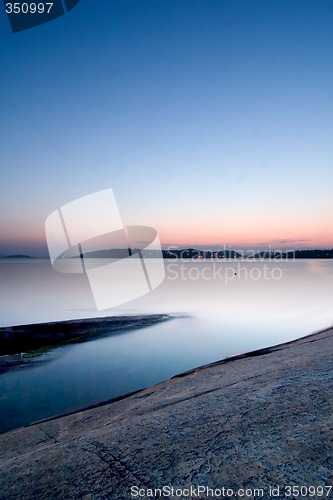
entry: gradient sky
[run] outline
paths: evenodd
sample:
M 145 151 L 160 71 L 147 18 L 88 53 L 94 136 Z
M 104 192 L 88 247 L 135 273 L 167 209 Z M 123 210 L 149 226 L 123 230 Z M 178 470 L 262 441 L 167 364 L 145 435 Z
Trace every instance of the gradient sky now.
M 113 188 L 124 223 L 155 226 L 164 245 L 229 245 L 254 248 L 267 247 L 333 247 L 333 140 L 333 2 L 329 0 L 151 0 L 82 0 L 71 12 L 43 26 L 15 34 L 10 33 L 8 21 L 2 10 L 0 17 L 1 104 L 0 183 L 0 254 L 21 252 L 39 255 L 45 246 L 44 221 L 50 213 L 65 203 L 102 189 Z

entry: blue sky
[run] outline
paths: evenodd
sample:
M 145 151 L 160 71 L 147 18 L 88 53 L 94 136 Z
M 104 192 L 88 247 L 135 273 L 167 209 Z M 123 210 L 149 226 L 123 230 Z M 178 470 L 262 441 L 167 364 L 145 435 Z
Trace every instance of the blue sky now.
M 79 4 L 66 15 L 40 27 L 14 34 L 9 32 L 7 20 L 3 12 L 0 19 L 1 101 L 1 130 L 0 169 L 1 174 L 0 253 L 23 252 L 38 254 L 45 245 L 44 224 L 47 215 L 62 205 L 87 194 L 112 187 L 125 223 L 150 225 L 158 229 L 163 244 L 261 246 L 333 247 L 332 214 L 333 154 L 333 3 L 329 0 L 293 0 L 274 2 L 267 0 L 144 0 L 140 1 L 80 0 Z

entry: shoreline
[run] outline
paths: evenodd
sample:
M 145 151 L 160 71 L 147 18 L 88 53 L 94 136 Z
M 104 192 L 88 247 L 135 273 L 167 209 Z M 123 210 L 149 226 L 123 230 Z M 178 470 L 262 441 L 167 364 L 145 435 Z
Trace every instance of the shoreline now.
M 333 483 L 333 428 L 332 424 L 333 404 L 333 367 L 331 362 L 333 354 L 333 327 L 292 341 L 230 358 L 186 372 L 115 402 L 11 431 L 0 436 L 0 464 L 3 474 L 0 484 L 3 500 L 29 500 L 33 498 L 67 499 L 85 498 L 123 500 L 131 497 L 130 493 L 133 486 L 145 491 L 167 485 L 182 488 L 201 485 L 211 488 L 262 488 L 267 499 L 270 486 L 280 487 L 282 497 L 285 485 L 329 485 Z
M 250 359 L 259 356 L 263 356 L 282 350 L 287 349 L 295 344 L 298 345 L 309 342 L 315 342 L 318 335 L 320 335 L 331 332 L 333 333 L 333 325 L 326 328 L 306 335 L 299 338 L 259 349 L 227 357 L 217 361 L 198 366 L 175 375 L 152 386 L 145 387 L 95 404 L 84 407 L 76 411 L 67 412 L 44 419 L 32 422 L 22 428 L 27 428 L 42 423 L 71 416 L 83 412 L 90 410 L 98 409 L 104 406 L 119 402 L 150 389 L 160 384 L 164 384 L 175 379 L 180 379 L 209 368 L 219 366 L 245 359 Z
M 22 366 L 49 361 L 57 354 L 50 356 L 51 351 L 67 345 L 91 341 L 98 338 L 121 334 L 134 329 L 139 329 L 151 326 L 158 323 L 171 320 L 174 316 L 167 314 L 145 314 L 147 315 L 124 316 L 111 316 L 60 321 L 55 321 L 23 325 L 17 325 L 6 327 L 0 327 L 0 373 Z

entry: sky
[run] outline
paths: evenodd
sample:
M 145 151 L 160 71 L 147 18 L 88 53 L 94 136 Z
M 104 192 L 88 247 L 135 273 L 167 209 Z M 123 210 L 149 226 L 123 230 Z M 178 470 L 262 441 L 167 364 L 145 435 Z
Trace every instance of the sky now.
M 0 129 L 0 254 L 19 253 L 46 255 L 45 220 L 51 213 L 70 201 L 112 187 L 124 225 L 154 226 L 164 245 L 214 248 L 229 244 L 235 248 L 333 248 L 333 140 L 333 3 L 329 0 L 170 0 L 80 0 L 77 6 L 64 16 L 38 27 L 12 34 L 3 7 L 0 13 Z

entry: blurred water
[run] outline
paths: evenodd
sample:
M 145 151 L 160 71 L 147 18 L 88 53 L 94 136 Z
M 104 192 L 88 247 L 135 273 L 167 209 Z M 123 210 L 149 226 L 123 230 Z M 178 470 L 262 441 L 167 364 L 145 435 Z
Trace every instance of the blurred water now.
M 184 313 L 187 317 L 181 317 L 140 330 L 132 331 L 85 343 L 60 348 L 48 363 L 16 369 L 0 375 L 0 430 L 4 431 L 36 420 L 82 408 L 148 386 L 185 370 L 235 354 L 296 338 L 329 326 L 333 324 L 333 262 L 328 260 L 299 260 L 295 262 L 204 262 L 166 262 L 166 279 L 162 285 L 151 293 L 126 305 L 101 313 L 96 311 L 93 298 L 85 276 L 56 273 L 47 260 L 0 260 L 1 326 L 77 318 L 131 314 L 160 313 Z

